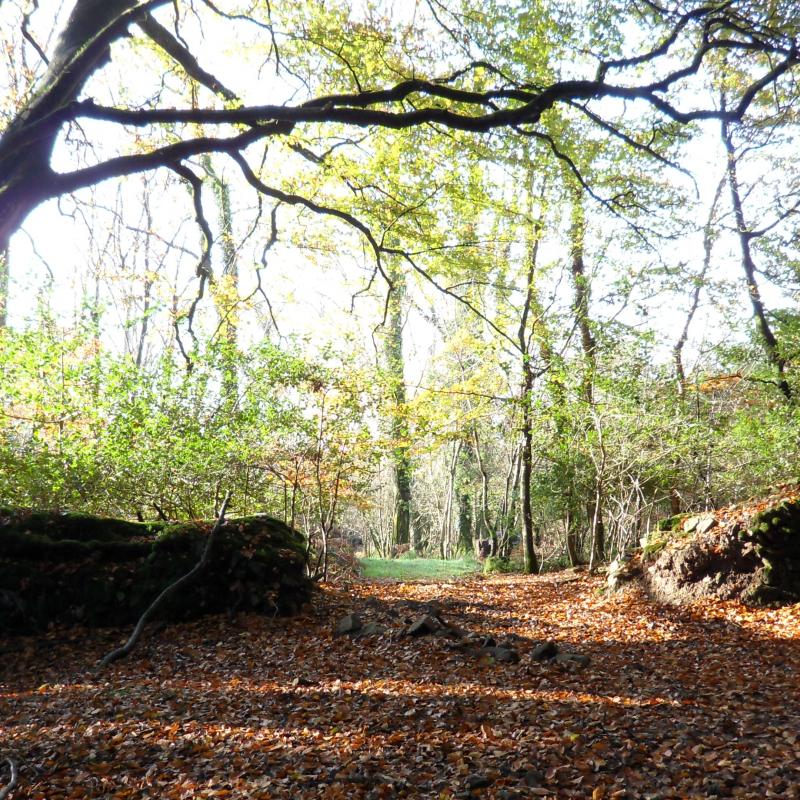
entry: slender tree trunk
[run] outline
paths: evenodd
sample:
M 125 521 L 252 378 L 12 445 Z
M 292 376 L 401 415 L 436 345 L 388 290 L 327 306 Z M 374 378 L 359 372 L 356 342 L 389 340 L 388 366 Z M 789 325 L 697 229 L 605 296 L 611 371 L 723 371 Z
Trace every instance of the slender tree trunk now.
M 441 553 L 443 558 L 448 558 L 452 549 L 451 547 L 453 523 L 453 513 L 455 497 L 455 487 L 457 467 L 458 461 L 462 446 L 462 442 L 458 441 L 453 443 L 453 450 L 449 465 L 447 491 L 441 533 Z
M 530 574 L 538 572 L 538 561 L 534 544 L 534 531 L 531 495 L 532 467 L 532 445 L 533 441 L 532 428 L 531 398 L 533 387 L 533 370 L 530 358 L 524 356 L 523 367 L 522 401 L 523 415 L 523 443 L 521 456 L 522 462 L 521 485 L 521 504 L 523 527 L 523 539 L 524 569 L 525 573 Z
M 390 421 L 390 434 L 392 441 L 391 457 L 395 488 L 395 504 L 393 526 L 393 544 L 412 544 L 416 550 L 420 543 L 417 536 L 411 543 L 412 472 L 409 451 L 409 432 L 407 415 L 403 347 L 403 302 L 405 294 L 404 276 L 397 270 L 392 270 L 391 279 L 394 285 L 389 299 L 385 350 L 386 368 L 389 385 Z
M 529 322 L 534 326 L 540 321 L 537 312 L 538 294 L 536 284 L 536 274 L 540 237 L 543 219 L 533 219 L 533 210 L 534 206 L 532 192 L 533 170 L 528 174 L 529 212 L 530 220 L 527 235 L 527 253 L 528 267 L 526 276 L 525 297 L 517 335 L 517 344 L 521 356 L 522 376 L 521 386 L 522 422 L 522 436 L 521 509 L 523 528 L 524 571 L 528 574 L 537 573 L 539 568 L 535 547 L 535 536 L 531 495 L 531 486 L 533 467 L 533 432 L 532 397 L 534 378 L 534 369 L 530 348 L 532 336 L 529 331 Z
M 0 329 L 6 328 L 8 321 L 8 310 L 10 281 L 10 272 L 9 253 L 8 248 L 0 249 Z
M 576 566 L 581 563 L 580 554 L 578 528 L 575 517 L 571 507 L 572 501 L 571 495 L 568 500 L 567 512 L 565 522 L 565 533 L 567 553 L 571 566 Z
M 480 519 L 482 531 L 479 533 L 478 538 L 482 538 L 482 533 L 486 533 L 491 541 L 491 556 L 496 554 L 498 545 L 496 531 L 496 526 L 492 524 L 490 520 L 489 503 L 489 476 L 482 455 L 479 436 L 476 427 L 472 428 L 474 451 L 476 458 L 477 464 L 481 477 L 481 514 Z
M 236 354 L 238 343 L 238 327 L 237 323 L 239 298 L 239 282 L 238 259 L 234 238 L 233 217 L 229 185 L 213 170 L 210 155 L 203 160 L 205 168 L 211 177 L 217 208 L 222 259 L 222 273 L 212 290 L 219 318 L 219 329 L 222 341 L 223 352 L 222 383 L 223 394 L 229 404 L 234 404 L 238 395 L 238 380 L 236 366 Z
M 590 313 L 590 285 L 586 274 L 585 259 L 586 220 L 583 205 L 582 190 L 577 186 L 573 191 L 573 203 L 570 235 L 572 248 L 571 267 L 574 294 L 573 309 L 577 326 L 580 334 L 583 363 L 581 379 L 581 389 L 582 399 L 591 411 L 594 407 L 594 382 L 596 371 L 596 342 L 591 328 Z M 602 469 L 596 471 L 594 482 L 595 487 L 594 496 L 587 505 L 587 518 L 590 526 L 591 538 L 590 569 L 594 567 L 597 560 L 603 560 L 605 550 L 604 497 Z
M 724 121 L 721 126 L 722 139 L 727 153 L 727 176 L 737 228 L 742 258 L 742 265 L 747 282 L 748 294 L 767 361 L 778 373 L 777 386 L 788 401 L 792 401 L 792 392 L 785 375 L 787 364 L 786 359 L 782 356 L 778 342 L 770 325 L 759 287 L 756 275 L 757 269 L 752 255 L 751 240 L 752 236 L 745 219 L 737 169 L 737 158 L 728 123 Z

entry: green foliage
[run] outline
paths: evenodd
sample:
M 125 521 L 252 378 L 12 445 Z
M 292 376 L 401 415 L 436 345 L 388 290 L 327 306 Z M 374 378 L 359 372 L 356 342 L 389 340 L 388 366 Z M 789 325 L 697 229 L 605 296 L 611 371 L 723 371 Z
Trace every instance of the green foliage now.
M 497 573 L 502 574 L 523 572 L 523 566 L 521 562 L 505 558 L 494 556 L 490 556 L 484 560 L 483 570 L 484 574 L 492 574 Z
M 129 358 L 104 352 L 91 334 L 57 331 L 17 332 L 7 329 L 0 333 L 0 405 L 6 411 L 0 419 L 0 496 L 15 506 L 69 509 L 133 517 L 170 519 L 211 515 L 220 487 L 232 489 L 239 512 L 265 511 L 290 520 L 293 510 L 307 510 L 313 520 L 318 503 L 326 505 L 332 490 L 356 502 L 370 474 L 374 458 L 362 408 L 368 400 L 361 374 L 355 367 L 344 374 L 300 357 L 297 352 L 265 342 L 237 357 L 236 367 L 243 390 L 232 404 L 221 397 L 219 352 L 213 347 L 197 355 L 190 375 L 165 355 L 148 368 L 137 368 Z

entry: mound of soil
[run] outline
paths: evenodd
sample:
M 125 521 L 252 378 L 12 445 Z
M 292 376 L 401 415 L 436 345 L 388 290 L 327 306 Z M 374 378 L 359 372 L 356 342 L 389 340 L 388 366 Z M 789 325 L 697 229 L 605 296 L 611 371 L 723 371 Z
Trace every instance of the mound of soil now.
M 785 485 L 766 498 L 694 516 L 685 515 L 665 521 L 662 531 L 645 546 L 641 555 L 641 576 L 650 594 L 663 601 L 675 603 L 688 602 L 701 597 L 715 597 L 721 599 L 739 599 L 751 605 L 796 603 L 800 601 L 800 485 Z
M 0 508 L 0 630 L 19 633 L 41 630 L 53 624 L 126 625 L 134 622 L 161 591 L 197 564 L 212 522 L 144 523 L 80 514 Z M 281 521 L 265 515 L 227 519 L 215 539 L 209 564 L 200 578 L 175 597 L 163 609 L 164 618 L 188 619 L 206 614 L 235 610 L 292 614 L 308 600 L 312 584 L 306 576 L 306 548 L 302 535 Z

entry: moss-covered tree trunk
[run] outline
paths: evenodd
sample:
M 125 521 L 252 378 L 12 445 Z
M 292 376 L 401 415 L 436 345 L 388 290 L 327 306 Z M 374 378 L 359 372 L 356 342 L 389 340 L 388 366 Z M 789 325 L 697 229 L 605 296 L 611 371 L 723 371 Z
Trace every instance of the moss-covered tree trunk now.
M 389 387 L 391 458 L 395 487 L 395 505 L 393 519 L 393 544 L 412 544 L 415 549 L 419 549 L 420 541 L 411 542 L 412 467 L 409 452 L 409 432 L 407 415 L 403 347 L 403 301 L 405 294 L 404 276 L 394 268 L 390 274 L 393 286 L 387 309 L 388 316 L 385 343 L 386 371 Z

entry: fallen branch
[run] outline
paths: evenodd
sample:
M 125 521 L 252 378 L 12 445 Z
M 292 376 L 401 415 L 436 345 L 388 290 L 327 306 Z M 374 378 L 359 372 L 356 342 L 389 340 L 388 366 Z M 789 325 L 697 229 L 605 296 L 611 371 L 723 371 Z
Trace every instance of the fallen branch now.
M 11 757 L 7 757 L 5 762 L 9 765 L 10 773 L 10 780 L 8 784 L 0 790 L 0 800 L 5 800 L 18 783 L 18 765 L 15 759 Z
M 224 523 L 225 515 L 231 496 L 229 491 L 223 501 L 217 519 L 208 536 L 200 559 L 190 571 L 165 588 L 142 614 L 129 638 L 125 644 L 109 653 L 99 662 L 98 671 L 102 670 L 111 663 L 128 655 L 133 649 L 142 635 L 145 626 L 154 613 L 172 596 L 199 576 L 206 567 L 210 559 L 212 545 L 216 535 Z M 3 795 L 0 795 L 0 800 L 3 800 Z

